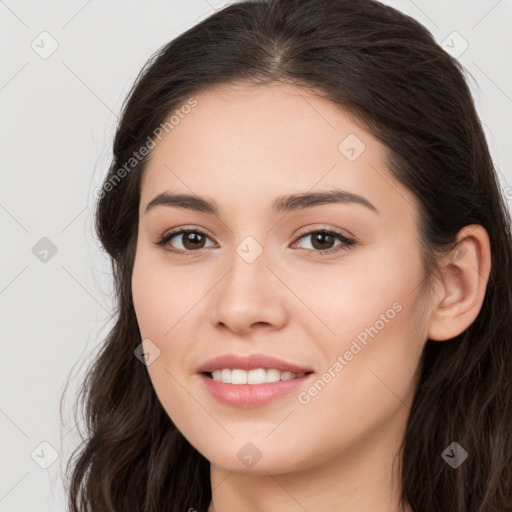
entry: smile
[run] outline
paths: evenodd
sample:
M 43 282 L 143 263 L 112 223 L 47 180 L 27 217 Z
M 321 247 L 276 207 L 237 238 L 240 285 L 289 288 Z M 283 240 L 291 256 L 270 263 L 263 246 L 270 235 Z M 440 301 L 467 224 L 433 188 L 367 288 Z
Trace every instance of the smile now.
M 217 382 L 222 382 L 228 384 L 241 385 L 245 384 L 254 385 L 284 381 L 295 379 L 304 376 L 306 372 L 296 373 L 288 371 L 281 371 L 277 369 L 268 369 L 260 368 L 247 371 L 242 369 L 231 369 L 228 368 L 215 370 L 210 374 L 213 380 Z

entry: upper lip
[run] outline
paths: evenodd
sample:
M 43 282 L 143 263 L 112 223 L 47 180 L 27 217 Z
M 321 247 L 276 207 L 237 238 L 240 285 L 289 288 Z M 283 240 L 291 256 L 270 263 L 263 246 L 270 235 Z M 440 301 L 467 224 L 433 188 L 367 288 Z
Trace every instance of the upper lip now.
M 262 354 L 252 354 L 244 356 L 233 354 L 226 354 L 214 358 L 207 361 L 198 368 L 198 373 L 206 373 L 222 369 L 238 369 L 249 370 L 261 368 L 266 369 L 276 369 L 283 372 L 302 373 L 312 372 L 311 369 L 294 364 L 275 357 Z

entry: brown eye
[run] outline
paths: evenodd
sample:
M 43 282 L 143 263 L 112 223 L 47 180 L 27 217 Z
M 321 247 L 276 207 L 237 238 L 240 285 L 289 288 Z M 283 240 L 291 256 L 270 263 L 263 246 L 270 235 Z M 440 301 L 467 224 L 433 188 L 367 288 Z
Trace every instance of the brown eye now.
M 311 231 L 303 234 L 297 239 L 300 240 L 310 238 L 312 249 L 306 248 L 308 250 L 313 253 L 324 254 L 335 252 L 339 250 L 347 249 L 356 243 L 355 240 L 350 239 L 338 232 L 326 230 L 317 230 L 315 231 Z M 341 242 L 337 245 L 334 245 L 337 239 Z
M 175 231 L 162 236 L 159 241 L 155 242 L 157 246 L 166 246 L 168 251 L 180 253 L 190 253 L 205 248 L 205 244 L 209 237 L 200 231 L 196 230 L 185 230 L 181 230 Z M 170 242 L 174 239 L 180 241 L 182 247 L 175 247 L 176 242 L 172 243 Z
M 320 250 L 324 250 L 332 248 L 332 247 L 335 242 L 335 238 L 331 235 L 324 233 L 316 233 L 312 235 L 312 244 L 314 248 Z
M 203 248 L 205 241 L 205 236 L 197 232 L 187 232 L 180 235 L 182 238 L 182 243 L 186 249 L 191 250 Z

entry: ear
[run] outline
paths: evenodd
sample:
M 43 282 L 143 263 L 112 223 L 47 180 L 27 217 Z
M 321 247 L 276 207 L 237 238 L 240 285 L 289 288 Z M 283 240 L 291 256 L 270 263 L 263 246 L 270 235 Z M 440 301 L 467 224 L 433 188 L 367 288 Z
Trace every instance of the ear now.
M 443 280 L 436 284 L 436 295 L 432 307 L 428 332 L 429 339 L 436 341 L 442 341 L 450 339 L 458 335 L 471 325 L 478 315 L 484 299 L 491 266 L 491 257 L 489 237 L 487 231 L 480 225 L 474 224 L 463 227 L 457 235 L 457 246 L 440 262 Z

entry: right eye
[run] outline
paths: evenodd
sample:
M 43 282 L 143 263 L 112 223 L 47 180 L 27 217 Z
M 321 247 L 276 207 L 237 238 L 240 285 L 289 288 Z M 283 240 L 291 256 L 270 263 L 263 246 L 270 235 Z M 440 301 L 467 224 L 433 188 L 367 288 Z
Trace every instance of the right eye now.
M 156 245 L 163 247 L 168 251 L 180 254 L 188 255 L 201 249 L 205 248 L 204 244 L 207 239 L 211 239 L 204 233 L 195 229 L 179 229 L 162 235 L 156 243 Z M 182 248 L 174 248 L 170 242 L 174 237 L 181 241 Z

